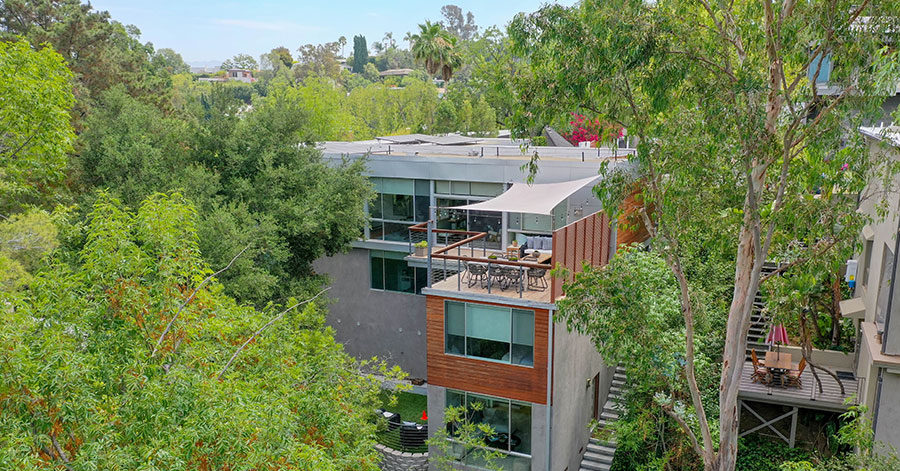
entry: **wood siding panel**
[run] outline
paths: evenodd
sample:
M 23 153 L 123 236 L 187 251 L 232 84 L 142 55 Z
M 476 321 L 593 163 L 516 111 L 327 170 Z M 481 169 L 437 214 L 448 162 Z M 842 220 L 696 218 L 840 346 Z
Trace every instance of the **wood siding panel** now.
M 436 296 L 427 296 L 426 305 L 428 382 L 438 386 L 541 404 L 547 404 L 548 329 L 548 310 L 535 310 L 534 367 L 527 367 L 444 354 L 444 301 L 453 299 Z M 514 307 L 498 303 L 481 303 L 507 307 Z
M 582 271 L 581 264 L 585 261 L 594 266 L 603 266 L 609 262 L 609 246 L 611 234 L 610 220 L 604 212 L 598 212 L 557 230 L 553 234 L 553 257 L 552 262 L 555 267 L 559 265 L 568 270 L 569 276 L 565 281 L 555 277 L 551 278 L 551 303 L 564 294 L 562 288 L 563 283 L 572 279 L 574 274 Z

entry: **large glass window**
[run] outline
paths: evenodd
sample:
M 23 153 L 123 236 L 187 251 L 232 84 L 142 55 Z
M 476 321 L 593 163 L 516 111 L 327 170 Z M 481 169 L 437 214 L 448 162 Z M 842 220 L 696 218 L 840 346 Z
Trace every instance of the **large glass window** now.
M 369 204 L 370 226 L 370 239 L 404 242 L 409 242 L 408 226 L 418 222 L 423 222 L 427 220 L 430 194 L 430 184 L 428 180 L 420 180 L 374 177 L 370 179 L 374 184 L 376 192 L 376 198 Z
M 410 267 L 404 259 L 405 254 L 395 252 L 371 250 L 370 255 L 370 280 L 372 289 L 421 294 L 421 289 L 426 286 L 427 276 L 427 269 Z
M 456 407 L 467 405 L 466 412 L 470 421 L 489 425 L 494 431 L 493 435 L 483 437 L 484 447 L 497 450 L 505 455 L 495 462 L 503 469 L 530 469 L 531 440 L 532 442 L 531 404 L 472 393 L 450 390 L 446 391 L 446 405 Z M 483 465 L 481 455 L 460 445 L 454 448 L 454 454 L 459 461 L 471 466 Z M 452 437 L 453 425 L 449 424 L 450 430 Z
M 435 192 L 437 196 L 438 215 L 437 224 L 438 229 L 465 230 L 484 232 L 488 234 L 484 240 L 488 248 L 500 249 L 502 226 L 502 217 L 500 213 L 494 212 L 474 211 L 447 209 L 452 207 L 475 203 L 489 199 L 500 194 L 504 191 L 504 185 L 500 183 L 449 181 L 435 181 Z
M 534 311 L 507 308 L 505 307 L 445 300 L 445 353 L 485 359 L 518 365 L 533 366 L 534 334 Z

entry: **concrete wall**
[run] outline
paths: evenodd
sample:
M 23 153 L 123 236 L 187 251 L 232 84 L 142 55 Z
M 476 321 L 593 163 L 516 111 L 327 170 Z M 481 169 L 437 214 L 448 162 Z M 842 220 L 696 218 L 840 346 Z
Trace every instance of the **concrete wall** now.
M 816 364 L 823 367 L 844 371 L 853 372 L 854 368 L 853 364 L 855 357 L 853 353 L 848 353 L 832 350 L 821 350 L 813 349 L 811 356 L 811 360 Z M 802 357 L 802 352 L 800 347 L 790 346 L 781 346 L 780 349 L 781 354 L 790 354 L 793 362 L 799 362 Z
M 565 324 L 556 322 L 553 336 L 554 356 L 554 363 L 551 429 L 551 471 L 578 470 L 581 458 L 590 437 L 589 426 L 593 409 L 593 389 L 590 385 L 590 380 L 600 372 L 601 399 L 605 399 L 605 394 L 609 389 L 601 387 L 611 382 L 612 371 L 604 365 L 600 356 L 587 336 L 567 332 Z M 602 408 L 603 402 L 598 405 Z
M 891 446 L 895 450 L 900 450 L 900 434 L 897 433 L 898 429 L 897 424 L 900 424 L 900 373 L 890 370 L 885 370 L 883 374 L 882 383 L 875 427 L 875 440 Z
M 392 364 L 398 365 L 413 378 L 427 378 L 426 353 L 425 296 L 370 289 L 370 266 L 368 249 L 352 249 L 349 253 L 323 258 L 313 263 L 316 272 L 330 275 L 331 290 L 327 293 L 333 302 L 329 307 L 328 324 L 336 330 L 336 340 L 343 344 L 348 353 L 362 359 L 378 356 Z

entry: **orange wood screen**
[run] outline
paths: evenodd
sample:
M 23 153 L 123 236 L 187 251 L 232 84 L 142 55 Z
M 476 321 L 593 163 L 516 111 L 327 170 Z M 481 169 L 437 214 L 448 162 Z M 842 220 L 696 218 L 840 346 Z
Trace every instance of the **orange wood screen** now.
M 575 273 L 582 272 L 582 263 L 586 262 L 594 266 L 602 266 L 608 263 L 611 232 L 610 221 L 606 213 L 601 211 L 593 214 L 557 230 L 553 234 L 552 262 L 555 267 L 559 265 L 568 270 L 569 274 L 565 280 L 555 277 L 551 278 L 551 303 L 563 295 L 562 286 L 564 282 L 572 280 Z
M 427 353 L 428 383 L 434 385 L 546 405 L 547 394 L 548 310 L 535 310 L 534 367 L 527 367 L 444 354 L 444 301 L 449 298 L 434 296 L 427 296 L 426 305 L 427 331 Z M 522 308 L 518 306 L 509 306 L 499 303 L 480 303 L 500 306 Z

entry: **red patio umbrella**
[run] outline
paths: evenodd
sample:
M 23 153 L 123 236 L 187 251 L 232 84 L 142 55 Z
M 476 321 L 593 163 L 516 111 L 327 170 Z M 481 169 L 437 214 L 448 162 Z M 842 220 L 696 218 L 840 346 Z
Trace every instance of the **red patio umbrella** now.
M 780 359 L 780 344 L 785 344 L 789 343 L 789 339 L 786 330 L 785 326 L 783 324 L 775 325 L 771 328 L 766 340 L 766 344 L 772 346 L 777 346 L 777 351 Z

